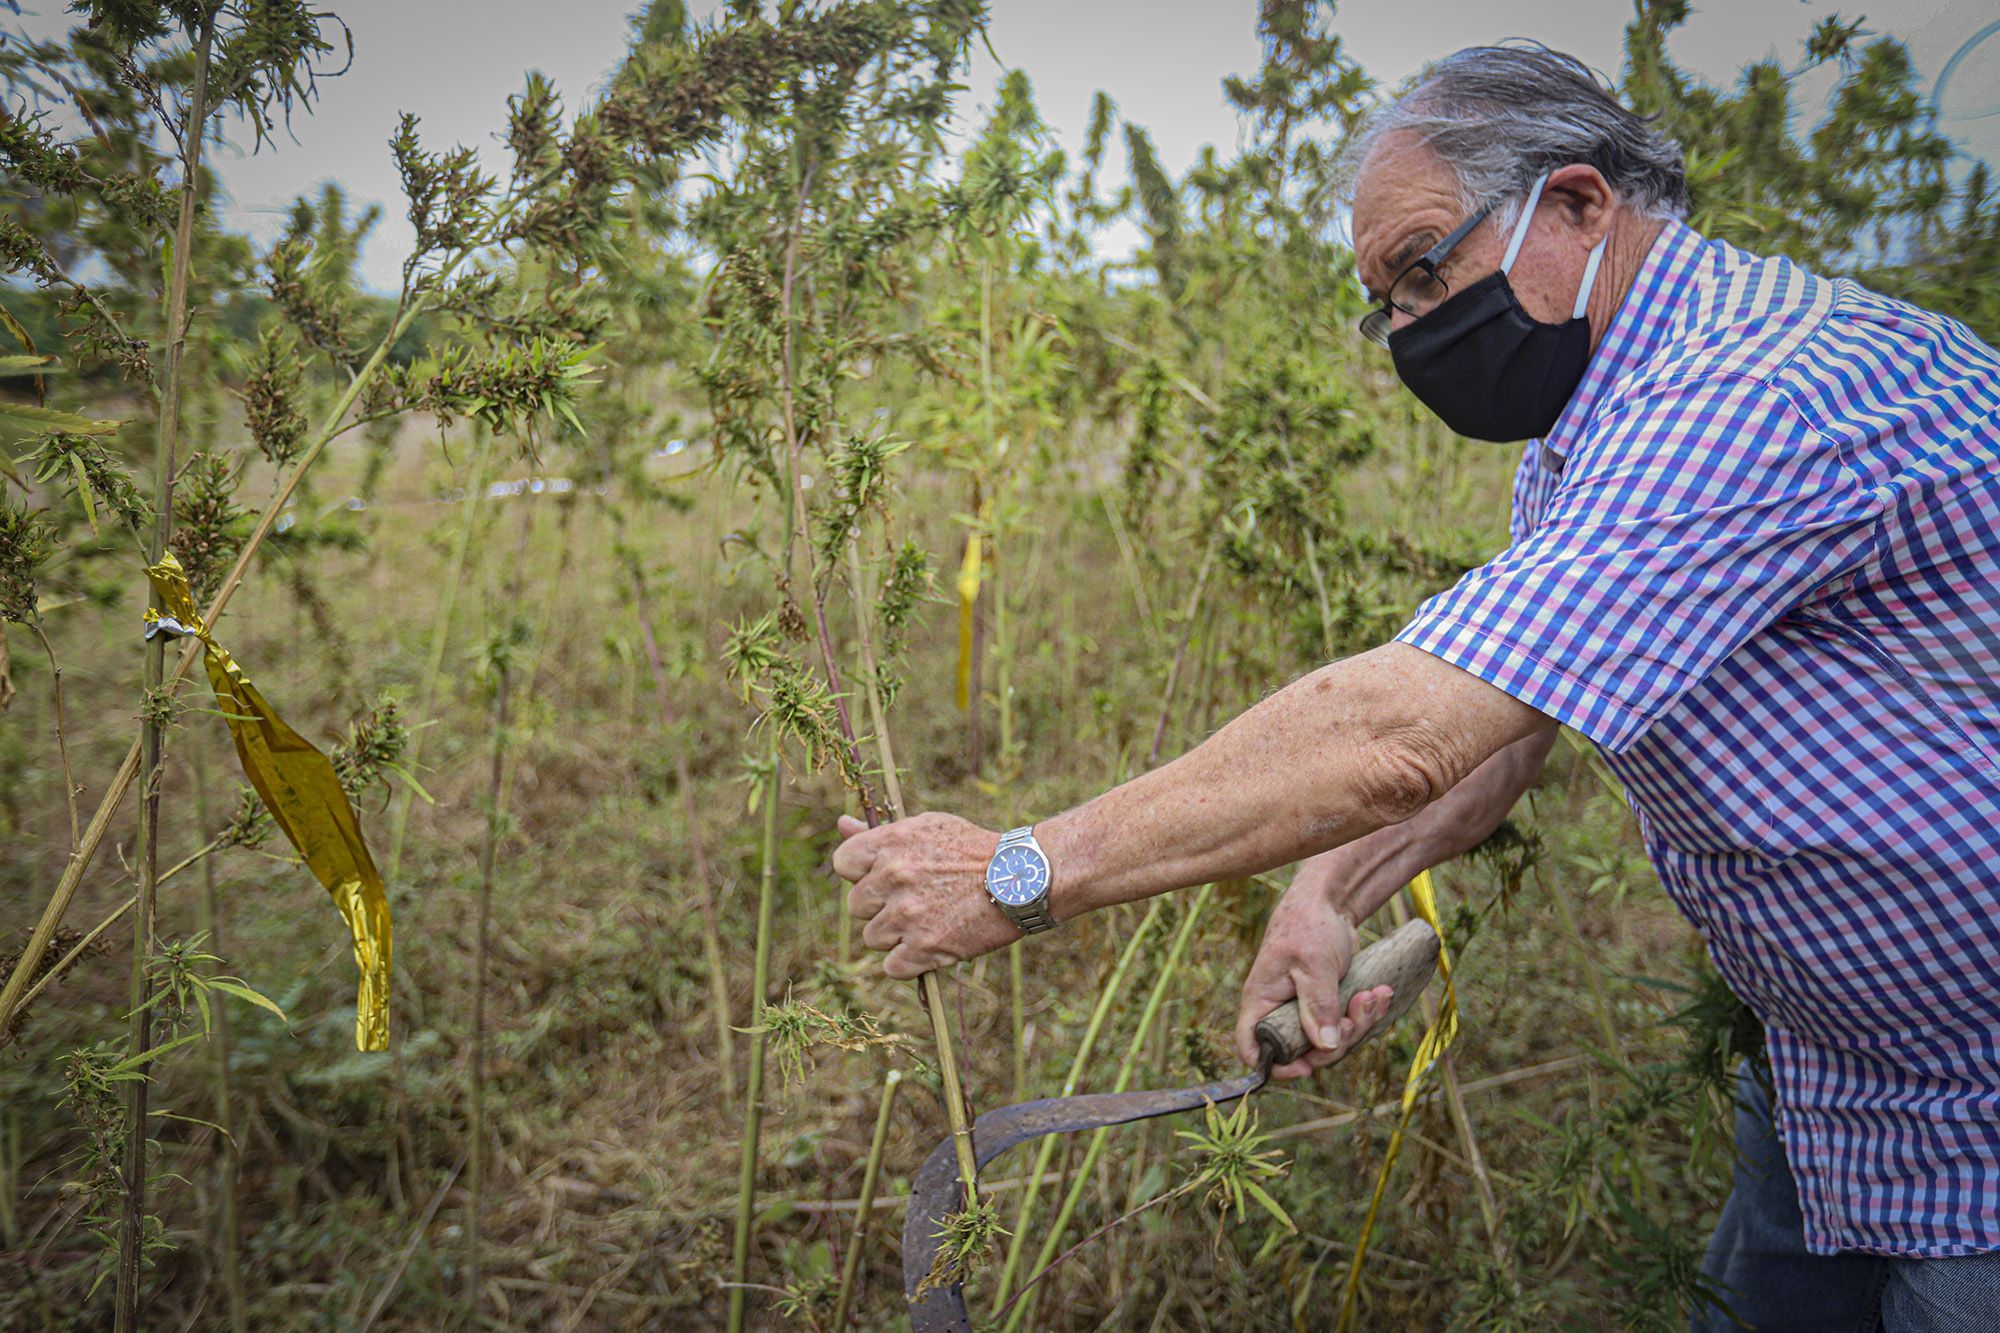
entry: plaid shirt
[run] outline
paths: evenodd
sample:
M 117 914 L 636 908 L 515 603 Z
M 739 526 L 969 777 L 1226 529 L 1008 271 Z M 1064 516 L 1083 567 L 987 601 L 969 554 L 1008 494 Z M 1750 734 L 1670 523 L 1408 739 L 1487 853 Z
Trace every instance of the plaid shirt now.
M 1671 222 L 1654 245 L 1556 429 L 1527 451 L 1517 475 L 1510 549 L 1425 604 L 1399 637 L 1581 731 L 1606 751 L 1636 810 L 1649 855 L 1669 894 L 1704 936 L 1718 969 L 1767 1027 L 1785 1150 L 1797 1176 L 1808 1247 L 1938 1257 L 2000 1250 L 2000 359 L 1959 323 L 1777 259 L 1762 259 Z

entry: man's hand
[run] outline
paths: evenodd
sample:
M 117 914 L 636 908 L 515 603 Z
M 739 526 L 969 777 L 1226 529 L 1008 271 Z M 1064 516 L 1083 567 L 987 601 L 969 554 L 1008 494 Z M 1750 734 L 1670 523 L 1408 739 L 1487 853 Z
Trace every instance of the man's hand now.
M 1272 912 L 1262 944 L 1244 984 L 1236 1036 L 1239 1052 L 1246 1063 L 1254 1065 L 1259 1055 L 1254 1030 L 1259 1020 L 1289 999 L 1299 1000 L 1303 1028 L 1312 1046 L 1301 1059 L 1274 1068 L 1271 1075 L 1279 1080 L 1297 1078 L 1333 1062 L 1348 1050 L 1386 1013 L 1393 993 L 1386 985 L 1356 994 L 1342 1015 L 1338 988 L 1352 958 L 1357 940 L 1355 924 L 1320 886 L 1301 884 L 1286 892 Z
M 986 869 L 1000 836 L 955 816 L 928 812 L 870 830 L 861 820 L 843 815 L 837 826 L 843 840 L 832 858 L 835 872 L 853 885 L 848 898 L 850 914 L 866 923 L 861 937 L 869 947 L 888 952 L 882 966 L 890 977 L 909 980 L 949 964 L 966 961 L 1020 939 L 1022 933 L 996 908 L 983 888 Z

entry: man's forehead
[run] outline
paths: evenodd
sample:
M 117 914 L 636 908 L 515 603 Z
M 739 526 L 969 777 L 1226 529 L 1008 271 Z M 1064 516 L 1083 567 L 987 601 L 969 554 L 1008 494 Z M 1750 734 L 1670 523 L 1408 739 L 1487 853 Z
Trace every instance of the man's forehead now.
M 1458 204 L 1457 183 L 1446 166 L 1417 134 L 1400 130 L 1386 135 L 1368 151 L 1356 176 L 1353 215 L 1357 275 L 1366 287 L 1371 279 L 1384 280 L 1440 238 Z

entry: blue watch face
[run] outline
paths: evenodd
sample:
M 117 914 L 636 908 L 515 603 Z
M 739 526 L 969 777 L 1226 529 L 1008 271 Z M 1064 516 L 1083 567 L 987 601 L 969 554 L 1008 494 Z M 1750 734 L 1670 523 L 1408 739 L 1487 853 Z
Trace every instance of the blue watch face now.
M 1049 885 L 1049 869 L 1046 859 L 1032 846 L 1016 846 L 1002 849 L 989 864 L 986 880 L 988 890 L 995 899 L 1010 906 L 1022 906 L 1035 901 L 1043 895 Z

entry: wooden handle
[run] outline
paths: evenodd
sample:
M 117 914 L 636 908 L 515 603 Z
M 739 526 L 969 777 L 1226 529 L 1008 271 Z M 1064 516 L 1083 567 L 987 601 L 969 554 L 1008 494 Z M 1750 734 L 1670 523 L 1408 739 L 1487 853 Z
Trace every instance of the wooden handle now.
M 1355 993 L 1386 985 L 1394 992 L 1385 1016 L 1341 1057 L 1396 1021 L 1415 1004 L 1434 971 L 1439 953 L 1439 939 L 1428 923 L 1414 918 L 1386 937 L 1361 950 L 1352 961 L 1338 989 L 1342 1015 Z M 1301 1057 L 1312 1046 L 1303 1030 L 1297 1000 L 1283 1004 L 1257 1023 L 1255 1031 L 1260 1048 L 1270 1056 L 1268 1067 L 1288 1063 Z M 1337 1021 L 1337 1016 L 1317 1015 L 1322 1022 Z

